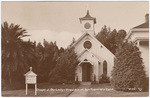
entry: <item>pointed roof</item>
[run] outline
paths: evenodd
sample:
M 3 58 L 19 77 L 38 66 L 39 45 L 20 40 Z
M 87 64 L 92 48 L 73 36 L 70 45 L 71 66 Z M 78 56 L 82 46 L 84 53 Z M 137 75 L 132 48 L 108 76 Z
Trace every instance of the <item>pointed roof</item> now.
M 146 22 L 142 24 L 135 27 L 133 27 L 133 29 L 136 28 L 149 28 L 149 22 Z
M 137 28 L 135 29 L 140 28 L 149 28 L 149 14 L 146 14 L 145 17 L 145 23 L 139 25 L 132 28 L 132 29 Z
M 109 51 L 111 50 L 109 50 L 99 41 L 93 36 L 89 33 L 87 32 L 85 32 L 79 39 L 74 42 L 76 43 L 74 43 L 69 47 L 74 47 L 76 44 L 80 42 L 80 40 L 81 40 L 87 35 L 88 35 L 98 43 L 102 45 L 102 47 L 106 49 L 109 53 L 115 57 L 115 55 L 111 52 Z
M 101 57 L 100 59 L 99 58 L 94 54 L 87 49 L 85 49 L 76 57 L 78 58 L 83 54 L 86 52 L 87 52 L 91 54 L 99 61 L 100 61 L 100 60 L 101 59 L 102 61 L 103 59 Z
M 29 71 L 23 76 L 38 76 L 32 71 L 32 67 L 30 67 L 30 71 Z
M 87 12 L 86 16 L 85 16 L 81 18 L 79 18 L 81 23 L 82 20 L 94 20 L 94 24 L 96 24 L 96 18 L 95 17 L 91 17 L 89 13 L 89 10 L 87 10 Z

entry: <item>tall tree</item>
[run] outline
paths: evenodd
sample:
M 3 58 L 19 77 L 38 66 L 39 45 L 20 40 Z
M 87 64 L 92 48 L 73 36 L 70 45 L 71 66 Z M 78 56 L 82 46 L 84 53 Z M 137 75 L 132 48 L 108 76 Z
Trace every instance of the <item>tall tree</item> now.
M 2 78 L 4 82 L 8 85 L 12 85 L 13 86 L 12 84 L 16 82 L 16 80 L 20 79 L 20 77 L 23 77 L 24 79 L 24 74 L 27 70 L 31 63 L 31 60 L 35 60 L 33 51 L 34 51 L 33 47 L 34 45 L 28 41 L 28 42 L 23 41 L 22 38 L 27 36 L 29 35 L 26 35 L 27 31 L 19 26 L 21 25 L 15 25 L 13 24 L 9 25 L 7 24 L 9 23 L 5 22 L 1 25 L 2 37 L 1 36 L 2 44 Z
M 109 33 L 107 41 L 109 44 L 109 50 L 114 54 L 115 54 L 117 46 L 116 44 L 117 30 L 115 29 L 110 33 Z
M 108 36 L 110 32 L 110 30 L 104 25 L 101 30 L 96 36 L 97 40 L 99 40 L 105 47 L 109 49 Z
M 75 72 L 77 64 L 78 64 L 77 57 L 76 53 L 74 52 L 74 48 L 66 48 L 64 52 L 60 54 L 60 56 L 57 60 L 56 66 L 55 67 L 49 74 L 50 78 L 49 79 L 50 82 L 57 83 L 67 83 L 71 82 L 70 83 L 74 82 L 75 78 Z
M 128 43 L 126 42 L 122 44 L 117 48 L 116 55 L 115 64 L 112 71 L 112 84 L 114 88 L 114 89 L 118 90 L 122 90 L 125 91 L 133 89 L 138 90 L 143 89 L 144 87 L 144 83 L 146 75 L 145 74 L 143 62 L 141 57 L 141 53 L 138 48 L 138 47 L 133 44 L 134 43 Z
M 110 50 L 114 55 L 118 46 L 119 48 L 119 46 L 123 41 L 126 35 L 126 31 L 124 30 L 119 30 L 118 33 L 116 29 L 115 28 L 112 32 L 109 27 L 107 29 L 107 26 L 103 26 L 105 27 L 102 27 L 101 31 L 96 35 L 97 40 L 98 40 L 109 50 Z
M 40 59 L 38 65 L 38 74 L 39 78 L 38 81 L 41 82 L 47 82 L 49 79 L 49 75 L 50 71 L 54 68 L 56 64 L 56 60 L 59 56 L 59 50 L 57 45 L 56 42 L 52 43 L 54 42 L 49 42 L 44 39 L 43 46 L 39 43 L 37 46 L 37 51 L 36 51 L 39 58 Z
M 127 33 L 125 32 L 127 31 L 120 29 L 122 30 L 119 30 L 116 36 L 116 39 L 115 37 L 117 47 L 121 44 L 122 44 L 123 41 Z

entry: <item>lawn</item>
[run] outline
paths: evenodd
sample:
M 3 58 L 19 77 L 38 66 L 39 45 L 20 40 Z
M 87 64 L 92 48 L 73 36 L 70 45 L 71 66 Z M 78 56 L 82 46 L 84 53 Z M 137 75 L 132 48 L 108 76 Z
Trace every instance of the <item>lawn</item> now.
M 61 85 L 53 85 L 48 83 L 44 83 L 42 84 L 38 84 L 38 95 L 36 96 L 41 97 L 69 97 L 67 96 L 73 97 L 71 96 L 76 97 L 145 97 L 149 96 L 149 92 L 129 92 L 117 91 L 113 90 L 113 89 L 110 84 L 99 84 L 86 86 L 80 85 L 71 84 Z M 13 97 L 17 96 L 17 97 L 21 96 L 19 97 L 23 97 L 27 96 L 25 94 L 25 89 L 21 89 L 23 90 L 12 90 L 2 91 L 2 96 L 9 97 Z M 29 89 L 27 97 L 31 96 L 29 97 L 35 97 L 34 93 L 34 89 Z M 81 90 L 82 89 L 87 89 L 83 91 L 73 91 L 75 92 L 68 90 L 66 92 L 66 89 L 77 89 Z M 54 91 L 54 90 L 58 90 L 59 88 L 59 91 Z M 53 91 L 49 91 L 52 89 Z
M 90 89 L 91 88 L 96 89 L 95 91 L 93 90 L 89 90 L 86 95 L 86 96 L 91 97 L 148 97 L 149 96 L 149 92 L 126 92 L 113 90 L 113 88 L 109 85 L 111 84 L 101 84 L 99 85 L 91 85 Z
M 61 85 L 57 85 L 46 83 L 41 83 L 43 84 L 38 84 L 38 93 L 37 91 L 38 95 L 36 96 L 41 97 L 39 96 L 47 97 L 45 96 L 54 97 L 66 97 L 71 93 L 73 92 L 71 91 L 50 91 L 51 89 L 55 90 L 60 89 L 74 89 L 78 87 L 78 85 L 72 84 Z M 19 96 L 22 97 L 26 97 L 25 93 L 25 89 L 21 89 L 23 90 L 12 90 L 2 91 L 2 96 L 7 97 L 13 97 L 17 96 L 15 97 Z M 34 93 L 34 89 L 29 89 L 28 91 L 28 95 L 26 96 L 30 97 L 28 96 L 32 97 L 35 97 Z

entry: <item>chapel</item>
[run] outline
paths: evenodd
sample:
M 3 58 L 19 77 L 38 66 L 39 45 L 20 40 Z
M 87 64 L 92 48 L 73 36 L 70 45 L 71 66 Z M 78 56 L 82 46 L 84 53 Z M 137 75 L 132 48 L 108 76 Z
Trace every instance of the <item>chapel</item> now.
M 74 48 L 75 46 L 75 52 L 76 52 L 78 57 L 77 57 L 79 61 L 79 64 L 77 65 L 76 72 L 75 80 L 77 80 L 81 83 L 86 83 L 91 84 L 92 81 L 96 81 L 98 83 L 102 75 L 103 74 L 107 76 L 107 77 L 111 77 L 111 72 L 114 65 L 114 54 L 109 51 L 104 45 L 95 38 L 95 32 L 96 18 L 91 16 L 88 10 L 86 14 L 84 17 L 79 18 L 80 24 L 82 28 L 81 30 L 81 34 L 82 34 L 72 45 Z

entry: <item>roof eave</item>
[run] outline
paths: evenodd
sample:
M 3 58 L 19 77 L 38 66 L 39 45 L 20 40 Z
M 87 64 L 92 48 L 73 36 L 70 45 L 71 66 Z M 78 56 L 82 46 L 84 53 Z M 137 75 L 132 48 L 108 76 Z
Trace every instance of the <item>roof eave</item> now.
M 79 18 L 81 24 L 82 19 L 83 20 L 94 20 L 94 24 L 96 24 L 96 18 Z

